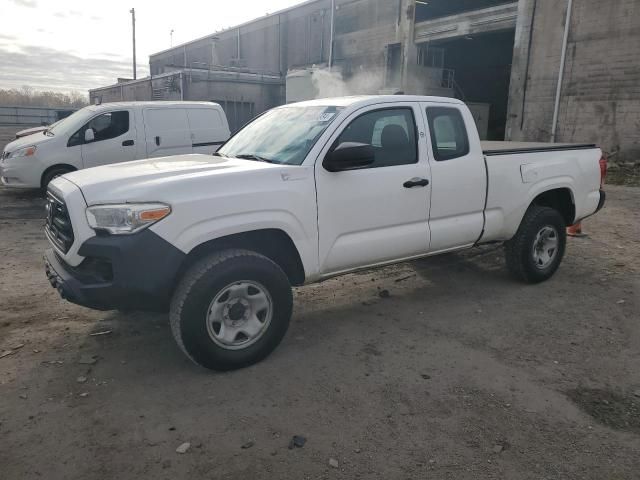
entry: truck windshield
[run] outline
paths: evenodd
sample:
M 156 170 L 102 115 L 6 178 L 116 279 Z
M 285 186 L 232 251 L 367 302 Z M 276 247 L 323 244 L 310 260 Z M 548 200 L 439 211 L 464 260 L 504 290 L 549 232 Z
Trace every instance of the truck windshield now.
M 304 107 L 299 106 L 287 106 L 274 109 L 259 117 L 247 125 L 218 150 L 217 155 L 259 160 L 280 164 L 297 165 L 301 164 L 320 136 L 343 108 L 332 106 Z

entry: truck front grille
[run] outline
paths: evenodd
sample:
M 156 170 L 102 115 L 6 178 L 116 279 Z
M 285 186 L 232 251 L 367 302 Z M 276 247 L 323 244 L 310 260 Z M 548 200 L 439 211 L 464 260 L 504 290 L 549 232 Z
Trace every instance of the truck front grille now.
M 66 207 L 65 203 L 57 198 L 49 192 L 47 196 L 46 210 L 47 214 L 45 227 L 45 231 L 50 241 L 59 249 L 66 254 L 74 242 L 74 236 L 70 218 Z

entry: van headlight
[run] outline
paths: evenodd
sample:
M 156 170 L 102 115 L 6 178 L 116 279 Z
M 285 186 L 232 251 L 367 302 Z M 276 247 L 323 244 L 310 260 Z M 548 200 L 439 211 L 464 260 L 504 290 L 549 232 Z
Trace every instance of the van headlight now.
M 165 204 L 159 203 L 141 203 L 143 204 L 97 205 L 86 208 L 86 214 L 89 225 L 95 230 L 105 231 L 111 234 L 132 234 L 144 229 L 164 218 L 171 213 L 171 207 Z
M 28 146 L 15 151 L 10 154 L 8 158 L 16 158 L 33 156 L 36 152 L 37 148 L 36 146 Z

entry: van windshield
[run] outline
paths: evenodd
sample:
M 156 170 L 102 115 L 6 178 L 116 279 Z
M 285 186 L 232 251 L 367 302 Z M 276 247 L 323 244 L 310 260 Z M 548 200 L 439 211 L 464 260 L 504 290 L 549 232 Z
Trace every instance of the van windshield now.
M 81 109 L 51 125 L 45 132 L 45 134 L 54 135 L 73 133 L 88 121 L 92 117 L 95 112 L 95 108 L 92 105 Z
M 218 150 L 217 155 L 251 159 L 281 164 L 296 165 L 301 165 L 307 155 L 318 139 L 342 109 L 342 107 L 330 106 L 307 107 L 297 106 L 287 106 L 274 109 L 259 117 L 247 125 Z

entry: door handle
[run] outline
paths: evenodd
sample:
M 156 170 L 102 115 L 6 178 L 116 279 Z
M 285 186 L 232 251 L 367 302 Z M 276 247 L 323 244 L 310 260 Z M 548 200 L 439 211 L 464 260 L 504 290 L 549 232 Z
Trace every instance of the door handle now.
M 155 136 L 155 142 L 158 147 L 160 144 L 160 138 L 159 136 Z
M 122 146 L 133 146 L 134 144 L 134 140 L 126 140 L 122 142 Z
M 429 185 L 429 180 L 427 179 L 415 177 L 410 180 L 405 182 L 403 185 L 405 188 L 424 187 Z

